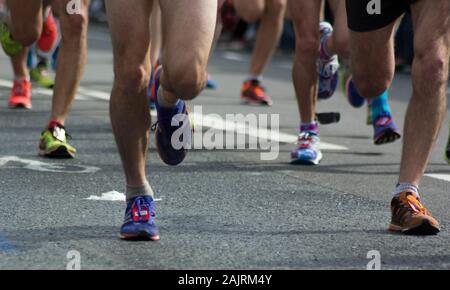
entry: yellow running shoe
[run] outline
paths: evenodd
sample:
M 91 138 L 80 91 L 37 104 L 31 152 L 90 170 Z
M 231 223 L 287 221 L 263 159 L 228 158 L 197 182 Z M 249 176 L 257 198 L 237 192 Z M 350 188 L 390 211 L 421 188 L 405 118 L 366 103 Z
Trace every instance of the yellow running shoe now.
M 54 87 L 54 79 L 49 76 L 48 67 L 44 64 L 38 64 L 35 68 L 30 71 L 30 74 L 32 81 L 36 82 L 38 85 L 44 88 L 51 89 Z
M 55 124 L 52 126 L 51 124 L 46 130 L 42 132 L 40 140 L 39 149 L 39 155 L 42 156 L 52 158 L 74 158 L 76 153 L 76 149 L 70 145 L 67 141 L 71 136 L 67 133 L 65 127 L 60 124 Z
M 16 55 L 20 52 L 22 51 L 23 47 L 22 45 L 13 39 L 8 27 L 4 22 L 0 23 L 0 42 L 2 46 L 3 49 L 7 55 L 11 57 Z

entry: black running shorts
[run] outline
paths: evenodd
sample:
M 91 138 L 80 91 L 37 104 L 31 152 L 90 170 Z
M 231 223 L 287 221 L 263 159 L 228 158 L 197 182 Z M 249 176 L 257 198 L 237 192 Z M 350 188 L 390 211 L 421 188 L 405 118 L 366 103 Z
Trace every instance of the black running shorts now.
M 348 25 L 350 30 L 358 32 L 366 32 L 376 30 L 384 27 L 392 23 L 409 9 L 411 4 L 412 4 L 418 0 L 346 0 L 346 6 L 348 21 Z

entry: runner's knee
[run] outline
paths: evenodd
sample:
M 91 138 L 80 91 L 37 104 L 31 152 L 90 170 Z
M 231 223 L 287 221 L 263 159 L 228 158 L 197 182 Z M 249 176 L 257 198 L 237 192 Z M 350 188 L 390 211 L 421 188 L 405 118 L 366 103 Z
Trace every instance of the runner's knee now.
M 116 64 L 115 67 L 115 79 L 118 83 L 117 82 L 118 87 L 119 87 L 129 95 L 136 95 L 146 87 L 149 79 L 149 75 L 146 69 L 145 65 L 127 64 Z
M 31 45 L 39 39 L 41 33 L 41 29 L 38 26 L 34 25 L 30 25 L 25 22 L 23 23 L 14 23 L 13 28 L 12 35 L 14 39 L 15 40 L 24 46 L 29 46 Z
M 360 76 L 353 75 L 353 77 L 358 93 L 363 96 L 367 98 L 374 98 L 379 96 L 385 92 L 389 87 L 393 78 L 379 75 L 377 76 L 364 75 Z
M 317 57 L 319 53 L 319 49 L 320 41 L 318 35 L 317 37 L 311 36 L 304 36 L 301 40 L 296 42 L 296 55 L 301 56 L 307 58 L 313 58 Z
M 181 98 L 185 100 L 189 100 L 193 99 L 199 95 L 204 88 L 206 84 L 207 78 L 207 73 L 204 69 L 196 68 L 193 66 L 187 66 L 174 69 L 164 71 L 165 76 L 170 84 L 171 89 Z
M 261 19 L 264 13 L 264 6 L 262 1 L 258 1 L 254 2 L 254 5 L 249 5 L 250 2 L 246 2 L 249 0 L 243 0 L 244 2 L 235 3 L 235 8 L 239 17 L 240 17 L 245 21 L 249 23 L 252 23 L 257 21 Z
M 443 48 L 438 47 L 431 44 L 421 44 L 420 46 L 415 48 L 414 62 L 413 67 L 413 73 L 428 84 L 430 85 L 435 84 L 439 87 L 443 85 L 447 82 L 448 74 L 448 52 Z
M 87 30 L 88 20 L 88 16 L 83 13 L 79 13 L 81 14 L 75 14 L 71 15 L 65 14 L 64 15 L 61 19 L 62 34 L 63 38 L 78 38 Z
M 284 16 L 286 7 L 287 5 L 287 1 L 285 0 L 269 0 L 268 3 L 267 13 L 274 16 Z M 278 19 L 274 17 L 274 20 Z

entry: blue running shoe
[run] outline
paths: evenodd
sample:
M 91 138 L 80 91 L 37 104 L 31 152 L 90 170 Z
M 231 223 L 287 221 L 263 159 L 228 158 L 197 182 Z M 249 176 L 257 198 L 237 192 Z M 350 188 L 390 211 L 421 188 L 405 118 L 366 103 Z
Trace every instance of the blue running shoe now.
M 353 107 L 358 108 L 362 107 L 363 106 L 365 102 L 365 98 L 359 95 L 357 91 L 353 81 L 352 76 L 350 76 L 347 81 L 346 84 L 346 95 L 349 102 Z
M 161 65 L 157 64 L 155 68 L 150 75 L 150 79 L 148 83 L 148 90 L 147 94 L 149 99 L 149 106 L 152 111 L 156 110 L 156 99 L 158 94 L 157 87 L 159 88 L 159 80 L 156 88 L 154 85 L 153 79 L 154 81 L 156 75 L 158 75 L 158 81 L 161 76 Z
M 320 33 L 321 51 L 318 63 L 319 75 L 319 82 L 318 99 L 320 100 L 327 99 L 332 97 L 338 86 L 339 74 L 339 69 L 340 65 L 339 63 L 338 56 L 334 55 L 330 57 L 326 55 L 324 46 L 327 39 L 331 36 L 333 32 L 333 28 L 330 23 L 326 22 L 320 22 Z
M 291 164 L 308 165 L 318 165 L 322 159 L 323 156 L 319 147 L 320 145 L 320 139 L 316 133 L 310 132 L 303 132 L 299 134 L 297 146 L 292 152 L 291 155 Z
M 373 123 L 375 135 L 374 133 L 374 141 L 375 145 L 381 145 L 391 143 L 401 138 L 400 132 L 394 122 L 392 116 L 389 112 L 382 112 L 375 118 Z
M 155 132 L 155 141 L 158 153 L 164 163 L 174 166 L 180 164 L 185 158 L 187 154 L 187 148 L 189 148 L 191 144 L 193 131 L 185 103 L 183 100 L 179 100 L 173 108 L 166 108 L 159 106 L 158 102 L 156 97 L 157 121 L 152 128 Z M 160 85 L 161 67 L 155 71 L 152 87 L 152 92 L 156 95 Z
M 209 74 L 208 75 L 208 76 L 206 84 L 206 88 L 212 90 L 216 90 L 218 86 L 216 81 L 213 80 Z
M 159 232 L 155 224 L 154 217 L 155 219 L 155 205 L 152 197 L 148 196 L 139 196 L 134 198 L 128 202 L 125 214 L 124 222 L 120 230 L 120 238 L 128 240 L 147 240 L 156 241 L 160 239 Z
M 155 104 L 156 97 L 156 93 L 152 92 L 152 87 L 154 75 L 154 72 L 152 71 L 149 82 L 148 87 L 147 95 L 149 100 L 149 109 L 152 111 L 156 110 L 156 102 Z

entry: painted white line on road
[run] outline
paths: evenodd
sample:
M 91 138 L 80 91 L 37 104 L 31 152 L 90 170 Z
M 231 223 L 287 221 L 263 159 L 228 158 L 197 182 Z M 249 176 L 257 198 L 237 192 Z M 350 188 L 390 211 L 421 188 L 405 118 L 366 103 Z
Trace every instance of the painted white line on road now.
M 47 163 L 40 161 L 25 159 L 15 156 L 5 156 L 0 158 L 0 168 L 5 166 L 9 163 L 17 163 L 22 164 L 22 168 L 30 170 L 43 172 L 64 173 L 74 173 L 81 174 L 81 173 L 85 174 L 94 173 L 100 170 L 99 168 L 91 166 L 78 165 L 72 164 L 69 165 L 65 164 Z
M 193 113 L 192 116 L 194 120 L 195 124 L 219 130 L 223 130 L 234 133 L 243 134 L 260 139 L 270 140 L 270 141 L 282 143 L 295 143 L 299 136 L 284 133 L 277 131 L 263 128 L 259 128 L 251 126 L 245 123 L 232 122 L 224 119 L 208 115 L 202 115 Z M 349 149 L 343 146 L 327 143 L 322 141 L 320 148 L 323 150 L 328 150 L 345 151 Z
M 101 100 L 105 101 L 109 101 L 109 94 L 103 92 L 97 91 L 92 90 L 84 88 L 80 88 L 76 97 L 77 100 L 85 100 L 92 99 L 92 98 Z M 41 88 L 34 88 L 31 93 L 35 93 L 47 96 L 53 96 L 53 90 L 49 89 Z M 12 88 L 13 83 L 10 81 L 2 79 L 0 79 L 0 87 Z M 82 95 L 83 91 L 84 92 L 88 95 Z
M 425 176 L 430 177 L 436 179 L 445 181 L 450 182 L 450 175 L 448 174 L 425 174 Z
M 193 120 L 196 125 L 201 126 L 207 127 L 219 130 L 223 130 L 228 132 L 242 134 L 246 134 L 251 137 L 259 138 L 281 143 L 296 143 L 298 136 L 284 133 L 278 131 L 248 126 L 248 124 L 228 121 L 221 118 L 218 118 L 213 116 L 191 113 Z M 349 150 L 347 147 L 339 145 L 323 142 L 322 141 L 320 147 L 322 150 L 345 151 Z M 156 113 L 152 111 L 151 115 L 156 118 Z
M 106 93 L 101 91 L 88 89 L 83 87 L 79 87 L 78 92 L 79 93 L 82 95 L 90 97 L 96 99 L 105 101 L 109 101 L 110 99 L 110 93 Z
M 246 123 L 236 123 L 224 120 L 223 119 L 207 115 L 192 114 L 195 124 L 202 126 L 220 130 L 224 130 L 228 132 L 232 132 L 246 134 L 253 137 L 269 140 L 274 142 L 287 143 L 295 143 L 298 137 L 295 135 L 288 134 L 272 130 L 253 127 L 249 127 Z M 110 93 L 79 87 L 78 92 L 82 97 L 84 96 L 104 101 L 110 101 Z M 345 151 L 349 150 L 347 147 L 339 145 L 323 142 L 322 141 L 320 147 L 322 150 Z M 0 80 L 0 86 L 11 86 L 11 81 Z M 51 90 L 39 89 L 39 91 L 45 92 Z M 151 116 L 156 117 L 156 115 L 153 111 Z M 235 53 L 228 53 L 232 55 L 240 55 Z
M 124 193 L 122 193 L 115 191 L 109 191 L 111 192 L 102 193 L 101 196 L 92 195 L 87 198 L 83 198 L 86 200 L 105 201 L 126 201 L 126 197 Z M 154 198 L 154 200 L 155 202 L 162 201 L 162 198 Z
M 224 52 L 222 55 L 223 58 L 229 60 L 243 62 L 247 60 L 247 58 L 243 55 L 238 53 L 232 52 Z

